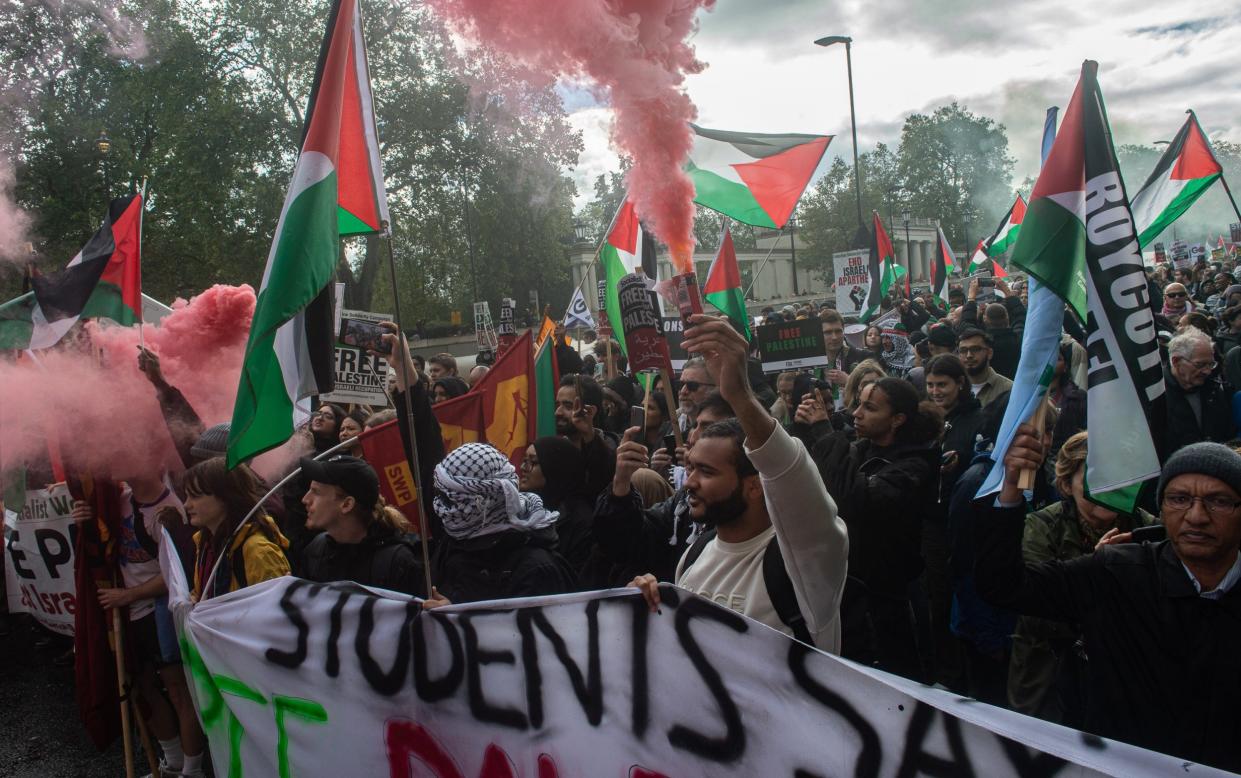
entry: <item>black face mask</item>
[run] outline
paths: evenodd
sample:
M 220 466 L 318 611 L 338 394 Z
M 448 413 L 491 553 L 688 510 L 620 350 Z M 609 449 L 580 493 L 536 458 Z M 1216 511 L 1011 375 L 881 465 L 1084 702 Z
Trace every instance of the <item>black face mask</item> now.
M 706 504 L 705 510 L 700 522 L 709 529 L 733 525 L 739 521 L 749 505 L 743 496 L 741 485 L 739 484 L 732 494 L 724 500 L 719 502 Z

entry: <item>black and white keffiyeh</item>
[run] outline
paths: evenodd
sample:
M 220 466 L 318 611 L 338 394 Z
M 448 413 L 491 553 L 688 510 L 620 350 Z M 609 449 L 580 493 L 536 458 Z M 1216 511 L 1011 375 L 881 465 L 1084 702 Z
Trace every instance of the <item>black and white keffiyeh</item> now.
M 469 443 L 456 448 L 434 470 L 435 493 L 434 506 L 446 532 L 455 539 L 478 537 L 513 529 L 533 531 L 554 525 L 559 513 L 545 510 L 539 495 L 519 492 L 517 471 L 505 456 L 492 446 L 479 443 Z

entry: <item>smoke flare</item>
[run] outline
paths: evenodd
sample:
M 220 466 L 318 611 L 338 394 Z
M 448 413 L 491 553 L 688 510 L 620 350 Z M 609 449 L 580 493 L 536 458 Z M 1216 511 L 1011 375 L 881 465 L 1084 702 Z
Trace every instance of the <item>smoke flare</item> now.
M 688 125 L 697 113 L 683 87 L 685 76 L 704 69 L 687 39 L 696 30 L 695 12 L 713 8 L 715 0 L 430 0 L 430 4 L 479 43 L 504 53 L 536 73 L 586 81 L 597 97 L 615 109 L 612 142 L 635 162 L 628 175 L 629 192 L 642 219 L 669 249 L 677 272 L 692 272 L 694 188 L 683 168 L 694 141 Z

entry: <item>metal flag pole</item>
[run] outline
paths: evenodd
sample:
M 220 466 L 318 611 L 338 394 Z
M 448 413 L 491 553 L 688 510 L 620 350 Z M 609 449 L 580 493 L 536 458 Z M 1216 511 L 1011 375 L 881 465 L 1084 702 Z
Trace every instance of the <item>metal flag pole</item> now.
M 399 357 L 401 381 L 405 388 L 402 392 L 410 437 L 407 455 L 412 472 L 417 492 L 416 504 L 418 513 L 420 536 L 420 545 L 424 568 L 424 578 L 427 599 L 433 596 L 429 548 L 431 530 L 427 516 L 426 504 L 427 494 L 425 490 L 419 465 L 411 394 L 412 388 L 409 372 L 408 348 L 402 323 L 391 230 L 387 221 L 381 224 L 386 245 L 394 307 L 393 314 L 397 329 L 397 346 L 400 350 Z
M 753 275 L 749 286 L 743 295 L 743 299 L 748 298 L 750 293 L 762 272 L 767 265 L 772 253 L 778 244 L 780 239 L 784 233 L 785 229 L 783 226 L 776 236 L 771 247 L 758 269 Z
M 148 180 L 145 175 L 142 180 L 140 195 L 140 208 L 138 216 L 138 241 L 139 251 L 141 252 L 143 233 L 144 217 L 146 205 L 147 185 Z M 139 279 L 139 308 L 138 312 L 139 322 L 140 350 L 145 352 L 144 327 L 144 320 L 142 306 L 141 277 Z

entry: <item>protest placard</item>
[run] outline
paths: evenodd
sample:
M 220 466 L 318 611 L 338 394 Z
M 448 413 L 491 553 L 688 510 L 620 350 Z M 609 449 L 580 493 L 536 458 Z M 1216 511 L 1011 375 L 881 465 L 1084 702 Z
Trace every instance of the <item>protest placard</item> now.
M 870 283 L 868 265 L 869 252 L 865 249 L 833 253 L 833 258 L 836 295 L 836 307 L 842 316 L 857 316 L 863 311 L 868 287 Z
M 774 373 L 805 368 L 823 367 L 828 365 L 821 325 L 818 319 L 806 319 L 762 326 L 757 329 L 755 341 L 759 350 L 763 373 Z
M 670 317 L 666 316 L 661 319 L 663 333 L 668 346 L 671 364 L 673 369 L 679 372 L 690 357 L 682 348 L 682 343 L 684 335 L 684 325 L 682 319 L 678 316 Z
M 651 293 L 646 287 L 645 277 L 639 272 L 622 278 L 618 286 L 622 330 L 628 347 L 629 366 L 632 371 L 670 369 L 670 357 L 667 343 L 663 336 L 661 320 Z
M 340 327 L 338 326 L 338 339 L 335 349 L 335 388 L 333 392 L 322 395 L 320 399 L 327 402 L 364 404 L 374 406 L 386 406 L 390 402 L 384 389 L 388 368 L 383 358 L 370 353 L 368 349 L 352 343 L 340 343 Z M 341 319 L 373 324 L 391 320 L 391 315 L 359 311 L 341 310 Z
M 73 499 L 66 484 L 60 483 L 44 489 L 27 489 L 25 503 L 20 513 L 6 510 L 4 540 L 6 558 L 5 577 L 9 612 L 29 614 L 45 628 L 66 636 L 73 636 L 76 605 L 74 566 L 74 541 L 76 528 L 71 517 Z

